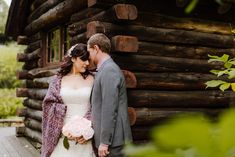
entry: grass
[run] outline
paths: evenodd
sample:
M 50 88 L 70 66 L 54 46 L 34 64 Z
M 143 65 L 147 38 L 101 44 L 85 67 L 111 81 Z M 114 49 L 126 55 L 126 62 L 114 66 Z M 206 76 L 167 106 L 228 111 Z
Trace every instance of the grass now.
M 21 108 L 23 106 L 22 103 L 22 98 L 17 98 L 15 95 L 15 89 L 0 89 L 0 118 L 11 118 L 9 117 L 13 118 L 16 114 L 16 112 L 17 108 Z
M 16 78 L 16 71 L 21 69 L 22 65 L 23 64 L 16 61 L 16 57 L 17 53 L 22 52 L 24 48 L 23 46 L 19 46 L 15 43 L 11 43 L 7 45 L 0 45 L 0 118 L 12 118 L 16 116 L 16 112 L 17 108 L 23 107 L 22 102 L 22 98 L 17 98 L 15 95 L 15 88 L 19 87 L 21 86 L 21 82 Z

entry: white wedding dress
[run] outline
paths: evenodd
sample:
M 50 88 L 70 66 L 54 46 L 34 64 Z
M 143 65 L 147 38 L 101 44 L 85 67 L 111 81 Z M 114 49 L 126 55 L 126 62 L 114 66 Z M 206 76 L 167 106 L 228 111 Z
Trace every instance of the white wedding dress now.
M 78 89 L 74 89 L 65 87 L 62 87 L 60 93 L 64 103 L 67 105 L 67 110 L 66 115 L 64 120 L 64 124 L 70 120 L 70 118 L 71 118 L 78 115 L 83 117 L 86 113 L 90 107 L 90 96 L 92 87 L 82 87 Z M 75 141 L 69 141 L 70 146 L 68 150 L 64 148 L 63 142 L 63 138 L 60 138 L 58 143 L 51 156 L 52 157 L 95 157 L 95 155 L 93 151 L 91 141 L 90 141 L 86 144 L 75 144 Z

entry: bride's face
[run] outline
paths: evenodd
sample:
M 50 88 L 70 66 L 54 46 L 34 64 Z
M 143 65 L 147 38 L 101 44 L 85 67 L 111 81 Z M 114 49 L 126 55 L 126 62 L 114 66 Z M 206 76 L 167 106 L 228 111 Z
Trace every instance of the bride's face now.
M 84 61 L 82 60 L 78 57 L 76 58 L 72 58 L 73 66 L 73 71 L 76 73 L 84 73 L 86 70 L 89 64 L 89 61 L 88 60 Z

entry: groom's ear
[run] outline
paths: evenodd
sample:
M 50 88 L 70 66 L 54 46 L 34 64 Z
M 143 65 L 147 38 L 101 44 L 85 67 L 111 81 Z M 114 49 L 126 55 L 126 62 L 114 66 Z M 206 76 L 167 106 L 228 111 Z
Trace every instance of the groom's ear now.
M 94 45 L 94 49 L 98 52 L 100 49 L 98 45 Z

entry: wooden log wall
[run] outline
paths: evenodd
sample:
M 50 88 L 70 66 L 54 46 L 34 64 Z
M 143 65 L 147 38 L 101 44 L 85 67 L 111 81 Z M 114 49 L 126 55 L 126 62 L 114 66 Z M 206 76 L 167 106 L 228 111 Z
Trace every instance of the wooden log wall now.
M 222 64 L 207 62 L 207 54 L 216 55 L 228 54 L 234 58 L 234 43 L 233 36 L 230 31 L 230 25 L 227 23 L 190 18 L 179 18 L 158 13 L 148 12 L 140 10 L 133 4 L 114 4 L 118 1 L 106 0 L 87 0 L 88 7 L 84 6 L 84 2 L 78 4 L 78 10 L 72 9 L 73 11 L 61 17 L 57 17 L 71 8 L 76 0 L 70 0 L 71 4 L 61 0 L 46 1 L 44 0 L 35 0 L 31 6 L 31 13 L 28 19 L 28 25 L 25 29 L 27 36 L 19 36 L 17 42 L 28 46 L 25 50 L 17 55 L 17 60 L 25 63 L 22 70 L 17 73 L 17 77 L 25 82 L 24 87 L 17 89 L 16 93 L 18 97 L 26 97 L 23 103 L 26 108 L 24 114 L 25 118 L 25 124 L 24 135 L 29 137 L 34 141 L 41 143 L 41 131 L 42 101 L 47 91 L 48 85 L 57 70 L 58 66 L 52 67 L 42 67 L 42 59 L 44 52 L 42 48 L 43 40 L 41 30 L 56 25 L 61 20 L 70 19 L 68 32 L 71 37 L 71 45 L 79 42 L 86 43 L 88 38 L 95 33 L 101 32 L 105 34 L 111 39 L 112 45 L 112 56 L 123 71 L 125 77 L 128 90 L 129 114 L 131 116 L 132 130 L 134 139 L 137 143 L 145 140 L 149 138 L 146 132 L 150 131 L 151 127 L 176 114 L 188 112 L 192 113 L 201 112 L 213 116 L 217 115 L 221 110 L 230 106 L 235 100 L 234 94 L 230 91 L 224 92 L 209 89 L 205 90 L 205 81 L 217 78 L 208 72 L 213 68 L 221 68 Z

